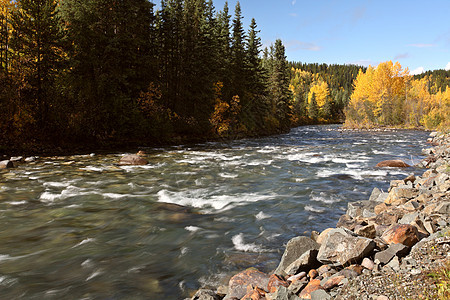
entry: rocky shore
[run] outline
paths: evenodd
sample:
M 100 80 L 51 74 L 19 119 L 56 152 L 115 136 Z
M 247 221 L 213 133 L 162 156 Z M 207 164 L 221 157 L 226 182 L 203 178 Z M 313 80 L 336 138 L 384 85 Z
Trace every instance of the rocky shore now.
M 310 237 L 303 236 L 295 237 L 287 243 L 285 251 L 277 268 L 269 275 L 252 267 L 235 275 L 229 281 L 228 286 L 222 286 L 215 290 L 205 288 L 199 289 L 191 299 L 196 300 L 236 299 L 251 300 L 338 299 L 434 299 L 438 298 L 436 284 L 427 276 L 435 270 L 449 265 L 450 251 L 450 135 L 433 133 L 428 141 L 433 147 L 422 151 L 428 156 L 418 166 L 429 168 L 420 177 L 410 176 L 401 180 L 393 180 L 387 193 L 375 188 L 372 193 L 369 200 L 349 203 L 346 214 L 341 216 L 336 227 L 327 229 L 320 233 L 313 232 Z

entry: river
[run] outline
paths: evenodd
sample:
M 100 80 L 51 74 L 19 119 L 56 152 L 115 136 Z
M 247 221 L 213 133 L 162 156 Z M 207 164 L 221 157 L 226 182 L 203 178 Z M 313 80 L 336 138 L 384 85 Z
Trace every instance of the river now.
M 345 212 L 348 202 L 368 199 L 373 188 L 378 187 L 386 191 L 391 179 L 401 179 L 412 173 L 419 174 L 424 171 L 417 169 L 378 169 L 373 166 L 384 159 L 401 159 L 410 164 L 419 162 L 428 133 L 419 131 L 357 132 L 341 131 L 339 125 L 298 127 L 287 134 L 263 138 L 153 149 L 147 149 L 148 166 L 125 167 L 116 165 L 123 153 L 103 155 L 85 155 L 43 158 L 0 173 L 0 299 L 182 299 L 202 285 L 225 283 L 231 274 L 253 265 L 266 273 L 276 268 L 288 239 L 335 226 L 340 215 Z

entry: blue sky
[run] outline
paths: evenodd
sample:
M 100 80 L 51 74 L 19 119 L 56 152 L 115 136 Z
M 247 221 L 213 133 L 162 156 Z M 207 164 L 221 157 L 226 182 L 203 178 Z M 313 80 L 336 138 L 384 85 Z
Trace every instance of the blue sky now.
M 345 64 L 352 63 L 367 66 L 390 60 L 399 61 L 404 68 L 408 67 L 413 74 L 423 70 L 450 69 L 450 0 L 350 0 L 240 0 L 246 31 L 251 19 L 255 17 L 263 44 L 267 46 L 279 38 L 285 43 L 288 60 L 312 63 Z M 222 10 L 225 0 L 213 0 L 217 11 Z M 230 11 L 233 16 L 236 0 L 229 0 Z

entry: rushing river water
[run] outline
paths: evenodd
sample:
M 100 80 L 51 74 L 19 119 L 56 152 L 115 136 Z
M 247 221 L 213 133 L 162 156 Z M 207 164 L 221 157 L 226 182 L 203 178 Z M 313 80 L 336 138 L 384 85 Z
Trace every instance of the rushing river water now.
M 293 129 L 289 134 L 258 139 L 241 140 L 230 143 L 213 143 L 148 150 L 149 166 L 123 167 L 116 165 L 122 154 L 96 155 L 45 158 L 0 173 L 0 299 L 182 299 L 201 285 L 221 283 L 232 273 L 252 265 L 268 272 L 276 267 L 283 251 L 283 246 L 290 238 L 334 226 L 350 201 L 367 200 L 374 186 L 387 190 L 390 180 L 402 178 L 409 174 L 423 172 L 416 169 L 374 169 L 377 162 L 387 159 L 402 159 L 408 163 L 419 162 L 421 149 L 425 147 L 427 133 L 415 131 L 377 132 L 340 132 L 338 126 L 310 126 Z

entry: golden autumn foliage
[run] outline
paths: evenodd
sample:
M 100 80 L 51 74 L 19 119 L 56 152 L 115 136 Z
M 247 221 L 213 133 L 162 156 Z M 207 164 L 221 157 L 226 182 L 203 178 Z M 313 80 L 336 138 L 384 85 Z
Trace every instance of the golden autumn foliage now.
M 221 99 L 221 91 L 223 87 L 223 82 L 218 82 L 214 85 L 215 95 L 216 97 L 214 111 L 211 116 L 210 121 L 214 131 L 220 136 L 225 135 L 229 132 L 232 127 L 236 123 L 238 115 L 241 109 L 240 100 L 238 95 L 233 96 L 229 104 Z
M 380 64 L 375 68 L 370 66 L 365 73 L 360 71 L 354 84 L 354 90 L 351 96 L 350 103 L 346 110 L 346 127 L 353 127 L 399 126 L 406 127 L 415 127 L 424 126 L 428 128 L 435 128 L 445 126 L 448 122 L 448 88 L 445 92 L 439 91 L 433 93 L 433 88 L 428 77 L 415 80 L 409 74 L 409 69 L 402 69 L 401 65 L 397 62 L 388 61 Z
M 310 104 L 312 97 L 313 93 L 315 95 L 318 108 L 322 108 L 325 104 L 327 100 L 330 96 L 330 92 L 328 86 L 328 84 L 324 81 L 319 79 L 313 83 L 308 94 L 308 104 Z

